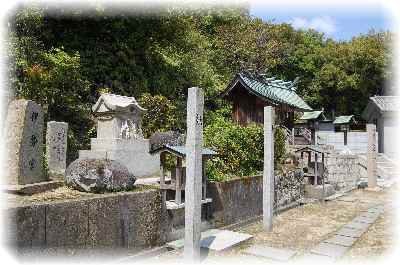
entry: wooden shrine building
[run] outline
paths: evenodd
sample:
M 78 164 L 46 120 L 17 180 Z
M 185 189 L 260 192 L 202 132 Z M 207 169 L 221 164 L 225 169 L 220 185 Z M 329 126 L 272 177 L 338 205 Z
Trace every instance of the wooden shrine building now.
M 239 72 L 229 84 L 225 91 L 220 95 L 233 103 L 232 119 L 237 123 L 241 125 L 246 125 L 252 123 L 263 123 L 263 108 L 266 106 L 275 106 L 275 120 L 277 124 L 282 125 L 289 129 L 293 128 L 294 122 L 294 113 L 312 111 L 311 107 L 296 93 L 295 82 L 289 81 L 277 80 L 274 78 L 267 78 L 261 75 L 255 75 L 248 72 Z

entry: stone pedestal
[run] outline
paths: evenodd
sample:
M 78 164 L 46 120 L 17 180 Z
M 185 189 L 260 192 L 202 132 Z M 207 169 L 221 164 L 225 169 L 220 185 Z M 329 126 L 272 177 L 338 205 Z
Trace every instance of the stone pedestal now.
M 143 177 L 159 175 L 160 165 L 160 161 L 159 154 L 149 154 L 150 146 L 149 139 L 105 139 L 91 138 L 91 150 L 79 150 L 79 158 L 108 159 L 115 160 L 126 166 L 131 173 L 136 177 Z

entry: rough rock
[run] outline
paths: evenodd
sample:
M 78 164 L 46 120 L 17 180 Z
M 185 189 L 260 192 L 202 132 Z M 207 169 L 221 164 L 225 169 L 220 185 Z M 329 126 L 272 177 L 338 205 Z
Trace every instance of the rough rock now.
M 66 184 L 71 187 L 78 190 L 88 192 L 95 192 L 93 193 L 108 191 L 112 191 L 132 188 L 137 178 L 131 174 L 125 166 L 116 161 L 107 159 L 77 159 L 69 165 L 66 171 Z
M 169 145 L 176 146 L 184 145 L 185 143 L 184 135 L 176 131 L 169 131 L 165 132 L 157 132 L 153 134 L 150 138 L 150 151 L 152 151 L 157 149 L 167 144 Z

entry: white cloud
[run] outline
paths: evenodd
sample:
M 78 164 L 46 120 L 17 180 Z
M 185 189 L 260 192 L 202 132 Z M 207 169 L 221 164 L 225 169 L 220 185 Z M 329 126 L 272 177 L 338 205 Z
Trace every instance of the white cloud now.
M 335 20 L 328 16 L 318 16 L 320 17 L 315 17 L 311 19 L 309 19 L 301 17 L 294 17 L 290 22 L 295 29 L 308 29 L 310 28 L 319 31 L 323 32 L 327 35 L 329 35 L 337 31 L 337 28 Z

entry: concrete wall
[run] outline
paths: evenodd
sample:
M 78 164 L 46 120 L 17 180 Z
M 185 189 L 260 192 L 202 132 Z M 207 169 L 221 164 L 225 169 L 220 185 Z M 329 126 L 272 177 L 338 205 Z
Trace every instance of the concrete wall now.
M 7 209 L 5 215 L 8 226 L 6 239 L 6 243 L 15 249 L 37 248 L 41 249 L 48 248 L 118 248 L 141 249 L 145 247 L 160 245 L 164 240 L 164 236 L 162 220 L 164 219 L 161 207 L 161 198 L 159 190 L 150 190 L 142 192 L 130 192 L 98 196 L 94 198 L 71 200 L 63 202 L 44 203 Z
M 347 137 L 347 146 L 352 152 L 356 154 L 361 153 L 366 153 L 367 151 L 368 141 L 367 132 L 348 132 Z M 319 142 L 320 143 L 329 145 L 333 145 L 336 150 L 340 151 L 344 149 L 344 132 L 323 132 L 319 131 L 316 135 L 322 138 Z

